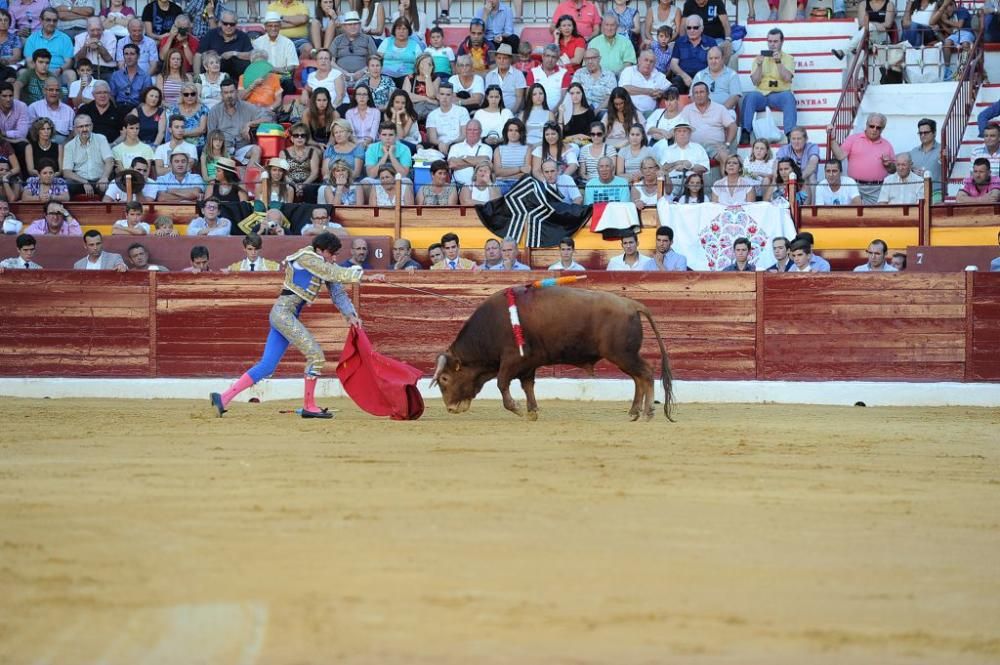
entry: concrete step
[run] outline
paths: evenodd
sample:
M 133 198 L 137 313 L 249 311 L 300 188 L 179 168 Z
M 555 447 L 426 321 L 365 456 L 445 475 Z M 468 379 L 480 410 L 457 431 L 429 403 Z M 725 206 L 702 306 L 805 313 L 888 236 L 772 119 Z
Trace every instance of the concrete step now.
M 806 40 L 833 36 L 849 38 L 857 32 L 856 21 L 852 19 L 839 19 L 824 21 L 775 21 L 771 22 L 761 20 L 750 23 L 747 27 L 747 40 L 766 40 L 767 32 L 773 28 L 778 28 L 784 33 L 786 48 L 791 41 Z M 758 12 L 758 19 L 767 18 L 767 11 L 762 15 Z M 787 52 L 794 52 L 789 48 Z
M 794 89 L 797 96 L 801 91 L 838 89 L 838 94 L 834 97 L 831 105 L 835 106 L 840 95 L 842 76 L 842 70 L 831 70 L 811 71 L 796 73 L 794 80 Z M 739 76 L 744 91 L 753 91 L 755 87 L 748 72 Z
M 795 94 L 798 110 L 808 109 L 819 109 L 828 110 L 832 114 L 843 92 L 842 87 L 830 87 L 832 88 L 806 90 L 796 89 Z
M 850 35 L 826 34 L 819 36 L 798 38 L 786 36 L 783 48 L 785 52 L 795 55 L 803 53 L 820 52 L 829 53 L 831 48 L 845 50 L 850 40 Z M 743 48 L 741 53 L 753 56 L 757 54 L 763 49 L 768 49 L 766 38 L 762 36 L 757 38 L 746 37 L 743 41 Z M 843 67 L 850 63 L 846 61 L 838 61 Z
M 835 70 L 839 71 L 843 69 L 843 63 L 839 60 L 829 51 L 816 51 L 797 53 L 792 53 L 795 59 L 795 70 L 797 76 L 805 72 L 816 71 Z M 744 49 L 743 53 L 739 55 L 739 65 L 738 74 L 749 74 L 752 69 L 754 60 L 757 56 L 758 51 Z
M 984 107 L 1000 100 L 1000 83 L 995 84 L 984 84 L 980 89 L 977 97 L 976 104 L 977 107 L 981 105 Z

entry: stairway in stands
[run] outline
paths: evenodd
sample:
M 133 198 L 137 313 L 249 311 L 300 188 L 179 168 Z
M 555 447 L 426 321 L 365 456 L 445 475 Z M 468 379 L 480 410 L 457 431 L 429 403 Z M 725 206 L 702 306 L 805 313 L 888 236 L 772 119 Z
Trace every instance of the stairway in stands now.
M 970 118 L 968 122 L 958 154 L 949 179 L 949 194 L 952 198 L 961 187 L 961 183 L 971 172 L 971 161 L 970 157 L 973 147 L 983 144 L 978 135 L 977 117 L 984 109 L 1000 99 L 1000 83 L 986 83 L 981 86 Z
M 831 20 L 827 21 L 798 21 L 754 22 L 749 25 L 742 51 L 738 58 L 738 69 L 745 92 L 755 89 L 749 77 L 754 59 L 767 46 L 766 34 L 773 27 L 781 29 L 785 37 L 784 50 L 796 58 L 796 72 L 793 87 L 797 102 L 798 124 L 807 129 L 810 141 L 820 146 L 821 155 L 825 156 L 827 139 L 826 130 L 843 90 L 843 77 L 849 58 L 842 62 L 832 55 L 831 49 L 846 50 L 848 42 L 857 29 L 854 20 Z M 774 120 L 781 126 L 781 116 L 779 111 Z M 741 153 L 746 152 L 750 146 L 741 146 Z

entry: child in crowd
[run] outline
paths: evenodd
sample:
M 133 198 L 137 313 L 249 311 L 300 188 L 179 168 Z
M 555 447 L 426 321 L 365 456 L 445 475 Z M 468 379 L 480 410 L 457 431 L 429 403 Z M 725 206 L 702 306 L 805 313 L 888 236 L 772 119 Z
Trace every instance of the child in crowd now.
M 154 219 L 154 231 L 152 235 L 163 237 L 177 237 L 181 234 L 174 228 L 174 225 L 172 217 L 165 215 L 160 215 Z
M 453 67 L 456 57 L 452 48 L 448 46 L 444 46 L 444 35 L 443 30 L 439 27 L 434 27 L 430 32 L 430 45 L 426 48 L 424 52 L 432 56 L 434 64 L 434 73 L 441 81 L 445 81 L 453 74 Z
M 200 171 L 204 181 L 209 182 L 215 179 L 216 173 L 216 166 L 217 160 L 221 157 L 228 157 L 225 142 L 225 134 L 220 130 L 213 130 L 208 136 L 201 157 Z
M 517 55 L 515 59 L 514 67 L 526 75 L 538 64 L 533 59 L 532 54 L 533 48 L 530 42 L 522 40 L 519 44 Z
M 755 191 L 758 199 L 762 199 L 765 188 L 772 183 L 775 166 L 775 160 L 770 145 L 764 139 L 756 139 L 753 144 L 750 153 L 744 158 L 744 171 L 749 178 L 755 181 Z
M 125 209 L 126 218 L 115 221 L 112 227 L 112 235 L 148 235 L 150 232 L 150 227 L 148 223 L 142 221 L 143 209 L 142 203 L 135 201 L 127 203 Z
M 657 31 L 657 37 L 650 47 L 656 58 L 655 68 L 665 75 L 669 73 L 669 67 L 672 56 L 673 44 L 671 40 L 673 31 L 669 25 L 664 24 L 659 27 Z
M 83 104 L 93 100 L 93 88 L 95 80 L 92 74 L 93 68 L 92 63 L 86 58 L 77 59 L 76 68 L 78 79 L 69 84 L 68 98 L 73 100 L 74 105 L 78 108 Z

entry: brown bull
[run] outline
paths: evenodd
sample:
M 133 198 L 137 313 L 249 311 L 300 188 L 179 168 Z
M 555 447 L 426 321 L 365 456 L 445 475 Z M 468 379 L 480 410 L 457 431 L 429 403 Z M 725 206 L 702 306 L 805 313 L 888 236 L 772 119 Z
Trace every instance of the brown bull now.
M 527 400 L 527 417 L 536 420 L 538 408 L 534 393 L 535 371 L 545 365 L 566 364 L 589 368 L 602 359 L 610 361 L 634 379 L 635 391 L 629 414 L 634 421 L 642 414 L 651 419 L 654 411 L 653 369 L 640 355 L 643 336 L 641 316 L 646 317 L 657 339 L 660 350 L 665 416 L 671 421 L 672 377 L 665 347 L 648 309 L 641 303 L 608 292 L 558 287 L 544 288 L 516 288 L 518 310 L 525 341 L 525 355 L 521 357 L 513 333 L 504 290 L 493 294 L 476 309 L 447 351 L 439 355 L 431 386 L 438 382 L 448 412 L 464 413 L 486 382 L 496 377 L 505 408 L 521 416 L 521 410 L 510 394 L 510 382 L 519 379 Z

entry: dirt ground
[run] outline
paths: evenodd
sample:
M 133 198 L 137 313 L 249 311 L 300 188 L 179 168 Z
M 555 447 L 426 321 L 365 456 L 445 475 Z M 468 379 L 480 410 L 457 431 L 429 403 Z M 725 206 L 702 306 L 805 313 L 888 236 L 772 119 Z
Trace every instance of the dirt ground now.
M 627 423 L 624 403 L 542 402 L 540 422 L 522 422 L 492 401 L 477 401 L 467 415 L 451 416 L 435 401 L 420 422 L 401 423 L 371 418 L 343 399 L 334 421 L 306 421 L 276 412 L 295 403 L 238 404 L 220 421 L 203 401 L 2 400 L 0 416 L 0 663 L 74 665 L 424 663 L 741 663 L 1000 663 L 1000 411 L 987 409 L 847 408 L 762 405 L 680 405 L 676 422 Z

